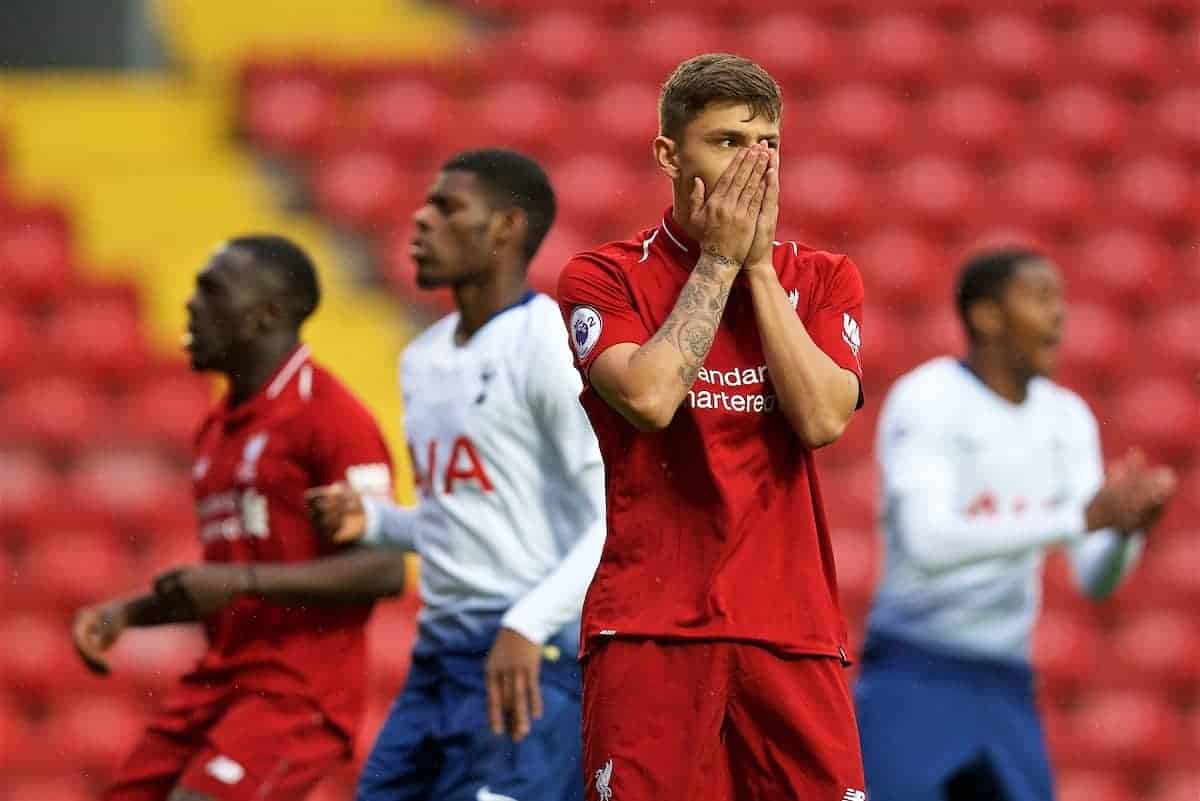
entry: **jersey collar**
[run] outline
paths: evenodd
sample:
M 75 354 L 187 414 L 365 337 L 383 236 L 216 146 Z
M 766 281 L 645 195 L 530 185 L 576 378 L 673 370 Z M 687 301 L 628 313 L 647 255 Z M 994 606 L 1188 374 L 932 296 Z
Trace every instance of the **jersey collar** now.
M 310 362 L 311 352 L 308 345 L 301 343 L 281 363 L 275 372 L 253 396 L 237 406 L 230 406 L 231 397 L 228 393 L 219 407 L 219 414 L 226 423 L 234 423 L 250 418 L 266 404 L 276 400 Z
M 674 261 L 680 263 L 690 270 L 698 261 L 700 253 L 700 244 L 684 231 L 673 218 L 673 207 L 668 207 L 664 213 L 659 228 L 661 235 L 655 238 L 662 243 L 664 250 L 672 256 Z

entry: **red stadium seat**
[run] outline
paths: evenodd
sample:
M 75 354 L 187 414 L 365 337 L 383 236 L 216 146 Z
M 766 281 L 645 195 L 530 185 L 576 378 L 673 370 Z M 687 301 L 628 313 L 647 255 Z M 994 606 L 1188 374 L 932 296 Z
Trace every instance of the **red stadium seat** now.
M 1005 178 L 1005 191 L 1017 221 L 1043 230 L 1058 231 L 1070 228 L 1088 216 L 1094 191 L 1088 178 L 1070 162 L 1051 158 L 1036 158 L 1017 164 Z
M 1098 661 L 1104 653 L 1099 633 L 1090 622 L 1063 609 L 1044 613 L 1035 630 L 1034 645 L 1034 662 L 1039 676 L 1053 691 L 1074 688 L 1086 683 L 1094 672 Z
M 717 51 L 737 52 L 735 37 L 724 27 L 716 25 L 710 18 L 692 10 L 657 13 L 646 17 L 623 40 L 622 54 L 629 59 L 625 64 L 630 72 L 624 77 L 641 78 L 662 82 L 679 63 L 700 53 Z M 621 71 L 622 64 L 612 65 Z M 692 3 L 690 9 L 697 9 L 696 4 Z
M 244 127 L 252 140 L 260 147 L 270 152 L 294 156 L 312 154 L 338 121 L 336 89 L 327 73 L 313 67 L 300 65 L 292 67 L 284 66 L 253 71 L 245 78 L 241 99 L 241 115 Z
M 651 163 L 651 145 L 658 132 L 657 109 L 659 91 L 656 85 L 648 81 L 619 81 L 600 89 L 591 101 L 585 114 L 590 124 L 578 131 L 592 149 L 606 155 L 627 159 L 631 165 Z
M 1196 402 L 1194 389 L 1189 382 L 1175 381 L 1167 379 L 1145 378 L 1137 383 L 1123 387 L 1118 393 L 1110 407 L 1109 429 L 1117 442 L 1130 446 L 1141 446 L 1154 457 L 1172 462 L 1189 458 L 1194 451 L 1196 442 L 1200 437 L 1200 406 Z
M 474 128 L 479 140 L 469 143 L 473 146 L 501 146 L 512 147 L 543 157 L 570 149 L 564 138 L 571 115 L 564 110 L 565 99 L 543 83 L 520 81 L 510 81 L 490 85 L 475 111 Z
M 551 231 L 531 263 L 527 277 L 530 288 L 556 298 L 558 277 L 568 260 L 578 253 L 593 247 L 596 244 L 583 234 L 564 225 L 556 225 Z
M 869 303 L 907 309 L 921 308 L 938 298 L 948 301 L 950 297 L 950 286 L 953 276 L 944 253 L 929 239 L 910 229 L 902 228 L 884 228 L 856 244 L 851 252 L 862 273 L 865 284 L 870 287 Z M 872 322 L 868 316 L 868 328 Z
M 206 379 L 180 369 L 176 371 L 150 377 L 128 392 L 120 404 L 118 416 L 123 434 L 132 441 L 169 446 L 184 455 L 188 452 L 197 429 L 213 406 L 215 395 L 211 383 Z
M 85 669 L 79 661 L 70 642 L 68 618 L 44 614 L 30 614 L 16 613 L 0 617 L 0 639 L 11 645 L 0 650 L 0 673 L 8 690 L 24 698 L 39 697 L 64 685 L 74 684 L 87 677 Z
M 0 448 L 0 530 L 27 527 L 47 514 L 60 500 L 60 483 L 45 454 L 34 450 L 19 450 Z
M 526 77 L 535 77 L 554 81 L 567 90 L 603 80 L 608 61 L 616 43 L 610 41 L 610 36 L 603 20 L 592 15 L 575 10 L 560 9 L 547 11 L 533 15 L 523 24 L 517 27 L 504 44 L 509 54 L 508 62 L 521 65 Z
M 901 313 L 868 296 L 863 325 L 862 359 L 865 387 L 868 397 L 874 397 L 885 391 L 887 386 L 904 371 L 914 366 L 907 339 L 909 328 L 907 321 Z
M 1057 778 L 1055 797 L 1060 801 L 1137 801 L 1138 797 L 1128 779 L 1122 773 L 1099 769 L 1095 770 L 1083 770 L 1065 771 Z
M 110 771 L 128 756 L 141 732 L 144 714 L 141 706 L 114 692 L 106 693 L 93 691 L 55 699 L 48 725 L 50 737 L 45 747 L 57 754 L 62 763 L 86 771 Z
M 789 210 L 808 228 L 815 228 L 827 235 L 843 235 L 858 225 L 868 200 L 868 193 L 864 177 L 850 161 L 834 155 L 807 155 L 799 159 L 791 160 L 781 172 L 781 195 L 786 198 Z
M 1170 536 L 1163 536 L 1161 531 L 1155 532 L 1152 547 L 1148 548 L 1138 572 L 1144 579 L 1148 605 L 1186 609 L 1195 608 L 1200 601 L 1200 548 L 1196 530 L 1186 530 Z M 1188 504 L 1200 504 L 1200 498 L 1192 495 L 1200 486 L 1200 472 L 1193 477 L 1184 477 L 1172 503 L 1172 509 L 1187 510 L 1185 521 L 1195 526 L 1194 510 L 1188 510 Z M 1161 529 L 1170 530 L 1170 512 Z
M 353 228 L 374 229 L 390 224 L 404 205 L 404 200 L 416 192 L 409 184 L 409 178 L 398 158 L 389 151 L 369 146 L 352 146 L 331 152 L 318 161 L 314 171 L 313 182 L 318 206 L 330 219 Z
M 1123 86 L 1142 86 L 1155 82 L 1167 65 L 1164 56 L 1168 51 L 1167 42 L 1161 38 L 1146 18 L 1134 14 L 1118 13 L 1103 13 L 1086 16 L 1076 36 L 1081 71 L 1091 79 Z
M 909 346 L 908 355 L 910 362 L 909 369 L 926 360 L 938 356 L 960 356 L 965 353 L 966 342 L 962 324 L 955 309 L 948 302 L 926 311 L 910 321 L 909 334 L 905 339 Z
M 865 68 L 874 76 L 906 87 L 930 85 L 948 69 L 946 59 L 951 43 L 939 29 L 921 16 L 909 13 L 885 13 L 870 15 L 860 34 L 857 55 L 863 59 Z
M 354 105 L 356 118 L 368 138 L 379 143 L 385 148 L 401 151 L 421 152 L 430 147 L 452 126 L 452 110 L 447 95 L 435 83 L 415 77 L 390 75 L 368 83 L 359 94 Z
M 1127 140 L 1130 126 L 1130 115 L 1121 101 L 1099 86 L 1087 84 L 1074 84 L 1052 91 L 1042 99 L 1037 117 L 1041 120 L 1051 141 L 1073 155 L 1089 157 L 1111 154 L 1120 150 Z
M 132 292 L 124 292 L 121 287 L 113 287 L 111 291 L 100 288 L 77 296 L 61 304 L 49 320 L 46 331 L 47 354 L 53 363 L 74 373 L 90 375 L 97 379 L 123 379 L 140 370 L 148 359 L 147 346 L 142 335 L 138 312 Z
M 959 227 L 969 218 L 979 194 L 974 176 L 960 161 L 938 157 L 919 157 L 901 166 L 894 174 L 890 193 L 892 207 L 920 225 L 937 230 L 945 230 Z
M 1200 630 L 1190 613 L 1171 611 L 1149 611 L 1123 619 L 1112 638 L 1112 650 L 1131 683 L 1160 687 L 1169 686 L 1187 687 L 1200 681 Z
M 839 593 L 845 616 L 859 621 L 864 618 L 868 610 L 878 576 L 880 563 L 880 548 L 874 533 L 868 530 L 839 529 L 830 533 L 834 551 Z
M 1013 148 L 1023 134 L 1026 123 L 1022 107 L 1007 96 L 983 84 L 976 83 L 949 87 L 937 93 L 932 99 L 927 123 L 932 129 L 932 133 L 949 151 L 974 156 L 993 156 Z
M 1071 742 L 1060 754 L 1071 748 L 1075 751 L 1072 762 L 1078 761 L 1092 767 L 1147 768 L 1156 765 L 1172 748 L 1181 733 L 1180 721 L 1165 702 L 1151 691 L 1111 691 L 1092 695 L 1071 720 Z
M 907 109 L 891 92 L 876 84 L 851 83 L 839 87 L 831 92 L 821 101 L 818 128 L 822 129 L 828 142 L 836 145 L 837 149 L 851 154 L 872 157 L 897 150 L 908 131 Z
M 829 27 L 813 17 L 797 13 L 777 13 L 764 16 L 753 15 L 746 39 L 753 57 L 786 87 L 789 93 L 797 93 L 803 86 L 822 82 L 832 74 L 839 50 L 833 34 Z
M 1051 35 L 1034 17 L 1002 12 L 979 17 L 970 30 L 971 44 L 970 64 L 981 72 L 982 77 L 1001 82 L 1013 87 L 1027 87 L 1039 85 L 1045 80 L 1045 76 L 1055 74 L 1057 68 L 1056 47 Z
M 98 602 L 114 594 L 129 592 L 135 584 L 128 553 L 119 548 L 107 531 L 59 529 L 38 531 L 39 536 L 31 537 L 15 587 L 24 596 L 23 605 L 38 604 L 44 610 L 55 608 L 67 612 L 84 605 Z
M 40 344 L 35 334 L 35 318 L 28 314 L 17 305 L 4 303 L 0 305 L 0 376 L 7 376 L 27 368 L 35 359 L 35 353 Z
M 636 195 L 641 189 L 631 170 L 621 162 L 600 156 L 582 155 L 555 166 L 550 170 L 563 220 L 583 230 L 618 230 L 626 212 L 626 207 L 637 202 Z
M 32 378 L 23 382 L 0 399 L 0 439 L 42 445 L 57 449 L 74 450 L 82 447 L 97 437 L 102 431 L 109 403 L 92 383 L 66 375 L 52 375 Z
M 43 302 L 54 298 L 66 292 L 72 278 L 71 251 L 71 231 L 63 211 L 56 207 L 46 206 L 32 209 L 11 210 L 0 219 L 0 275 L 4 276 L 5 288 L 19 299 Z
M 1126 317 L 1115 308 L 1100 303 L 1073 303 L 1069 308 L 1065 335 L 1059 350 L 1057 379 L 1088 398 L 1134 364 L 1133 329 Z
M 1185 164 L 1161 157 L 1149 157 L 1124 165 L 1117 174 L 1115 186 L 1119 211 L 1139 217 L 1150 223 L 1182 230 L 1194 225 L 1198 208 L 1195 180 Z
M 186 472 L 152 451 L 136 449 L 93 451 L 81 460 L 68 478 L 71 502 L 104 520 L 120 525 L 155 529 L 161 521 L 178 519 L 171 507 L 192 508 L 191 482 Z
M 1154 103 L 1151 117 L 1156 138 L 1168 148 L 1185 157 L 1195 158 L 1200 157 L 1200 86 L 1174 88 L 1158 98 Z
M 1130 229 L 1109 229 L 1085 239 L 1079 247 L 1070 293 L 1100 302 L 1129 307 L 1155 308 L 1157 314 L 1161 314 L 1159 303 L 1169 300 L 1173 289 L 1171 278 L 1171 254 L 1158 239 Z

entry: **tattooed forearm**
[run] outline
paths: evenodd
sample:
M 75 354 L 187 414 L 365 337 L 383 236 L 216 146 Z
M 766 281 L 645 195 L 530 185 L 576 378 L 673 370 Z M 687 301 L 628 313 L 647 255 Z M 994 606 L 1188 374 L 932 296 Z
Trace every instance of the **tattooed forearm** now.
M 677 353 L 681 362 L 678 374 L 685 389 L 692 385 L 713 343 L 738 267 L 736 263 L 718 254 L 706 250 L 694 269 L 692 275 L 681 291 L 675 306 L 670 315 L 647 344 L 647 348 L 668 343 Z

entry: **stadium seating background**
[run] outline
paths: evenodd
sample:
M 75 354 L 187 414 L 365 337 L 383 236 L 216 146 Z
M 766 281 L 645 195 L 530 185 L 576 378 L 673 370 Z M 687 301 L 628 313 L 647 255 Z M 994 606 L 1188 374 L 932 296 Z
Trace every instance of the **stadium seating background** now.
M 857 639 L 878 567 L 871 439 L 879 402 L 892 379 L 929 356 L 962 348 L 948 298 L 956 260 L 979 243 L 1015 239 L 1037 243 L 1061 261 L 1073 303 L 1061 377 L 1094 405 L 1110 454 L 1137 443 L 1182 470 L 1184 488 L 1134 579 L 1108 603 L 1088 605 L 1074 592 L 1060 558 L 1051 558 L 1037 647 L 1046 716 L 1063 801 L 1193 801 L 1200 796 L 1200 542 L 1200 405 L 1191 383 L 1200 371 L 1200 11 L 1186 0 L 1014 0 L 1000 9 L 973 0 L 744 2 L 504 0 L 415 7 L 375 0 L 345 0 L 335 20 L 322 3 L 163 1 L 156 4 L 187 79 L 0 77 L 0 257 L 0 524 L 0 800 L 89 798 L 130 745 L 147 710 L 200 646 L 185 628 L 133 633 L 116 649 L 116 676 L 100 682 L 76 664 L 65 626 L 76 606 L 141 586 L 160 568 L 195 558 L 187 473 L 190 429 L 211 398 L 211 385 L 190 375 L 172 352 L 192 271 L 219 236 L 253 227 L 288 230 L 319 254 L 331 297 L 311 336 L 319 354 L 350 379 L 384 420 L 402 462 L 391 362 L 405 334 L 447 307 L 446 297 L 416 294 L 407 257 L 408 219 L 441 159 L 461 147 L 517 146 L 546 162 L 561 200 L 561 218 L 530 274 L 534 286 L 551 291 L 557 269 L 572 252 L 655 225 L 670 196 L 649 158 L 658 84 L 675 62 L 717 48 L 751 55 L 773 71 L 786 90 L 782 237 L 850 253 L 864 272 L 868 295 L 864 339 L 868 402 L 843 441 L 819 456 L 833 522 L 844 605 Z M 385 608 L 373 625 L 374 686 L 364 749 L 405 673 L 415 605 L 412 595 Z M 322 784 L 319 799 L 347 798 L 350 770 Z M 381 290 L 396 300 L 407 321 L 396 319 Z

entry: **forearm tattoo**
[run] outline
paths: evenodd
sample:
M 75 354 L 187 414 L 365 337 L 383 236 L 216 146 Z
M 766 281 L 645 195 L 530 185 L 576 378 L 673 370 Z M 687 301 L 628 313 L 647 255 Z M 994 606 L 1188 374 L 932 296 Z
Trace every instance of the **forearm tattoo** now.
M 737 263 L 714 251 L 704 250 L 689 279 L 681 291 L 675 307 L 648 344 L 667 343 L 676 349 L 682 362 L 678 374 L 684 388 L 689 388 L 694 381 L 713 343 L 738 267 Z

